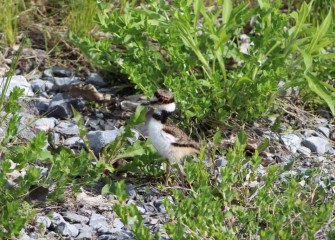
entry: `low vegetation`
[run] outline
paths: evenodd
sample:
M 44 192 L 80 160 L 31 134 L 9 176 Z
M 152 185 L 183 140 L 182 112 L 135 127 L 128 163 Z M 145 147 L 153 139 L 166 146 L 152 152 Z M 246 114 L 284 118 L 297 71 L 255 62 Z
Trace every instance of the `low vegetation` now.
M 331 24 L 334 20 L 331 10 L 318 26 L 312 26 L 308 21 L 313 3 L 303 3 L 299 9 L 287 15 L 280 10 L 281 4 L 277 2 L 274 7 L 267 1 L 259 1 L 259 5 L 250 9 L 246 2 L 233 7 L 231 0 L 208 8 L 203 1 L 186 2 L 178 1 L 173 4 L 165 4 L 152 0 L 151 4 L 135 7 L 131 4 L 126 4 L 122 11 L 110 11 L 108 4 L 99 4 L 101 11 L 96 20 L 102 31 L 109 33 L 111 37 L 99 39 L 72 37 L 73 42 L 89 56 L 95 64 L 110 70 L 115 68 L 128 76 L 134 85 L 150 97 L 158 86 L 163 85 L 173 90 L 187 120 L 193 119 L 199 123 L 206 118 L 208 122 L 215 122 L 211 125 L 219 125 L 230 116 L 247 121 L 256 119 L 268 112 L 279 93 L 278 86 L 280 82 L 284 83 L 284 88 L 299 86 L 302 93 L 323 99 L 335 115 L 334 98 L 331 93 L 334 89 L 327 81 L 331 80 L 332 64 L 335 55 L 330 51 L 334 41 Z M 249 50 L 250 54 L 241 52 L 240 48 L 243 43 L 238 39 L 241 34 L 249 32 Z M 253 26 L 246 30 L 251 23 Z M 207 96 L 211 91 L 211 97 Z
M 175 1 L 169 4 L 162 1 L 147 1 L 145 5 L 134 1 L 121 1 L 112 5 L 106 1 L 99 3 L 88 1 L 70 1 L 63 24 L 68 25 L 70 41 L 83 51 L 93 63 L 103 69 L 126 75 L 137 89 L 149 96 L 160 86 L 171 88 L 183 113 L 183 125 L 190 127 L 193 123 L 204 124 L 217 134 L 207 140 L 213 144 L 208 153 L 203 147 L 198 162 L 187 161 L 185 169 L 190 189 L 172 189 L 173 204 L 167 198 L 164 204 L 172 221 L 165 225 L 165 231 L 174 239 L 314 239 L 321 231 L 331 239 L 333 235 L 333 182 L 320 186 L 314 179 L 324 173 L 318 167 L 299 175 L 283 177 L 283 173 L 289 171 L 294 163 L 284 166 L 269 166 L 264 176 L 260 176 L 258 170 L 263 158 L 259 155 L 269 144 L 266 140 L 251 156 L 246 154 L 247 137 L 242 128 L 233 147 L 222 149 L 221 125 L 228 119 L 237 119 L 241 122 L 249 122 L 271 113 L 281 92 L 290 87 L 299 87 L 300 99 L 314 99 L 313 103 L 326 105 L 335 116 L 335 91 L 330 82 L 334 77 L 334 19 L 332 5 L 321 5 L 326 1 L 312 1 L 308 3 L 295 1 L 270 1 L 260 0 L 251 4 L 240 1 L 235 4 L 230 0 L 214 1 Z M 130 144 L 127 139 L 133 136 L 132 127 L 144 122 L 145 108 L 138 108 L 132 118 L 127 121 L 122 135 L 109 145 L 98 159 L 89 148 L 85 130 L 79 113 L 74 114 L 86 147 L 77 154 L 65 147 L 54 147 L 45 133 L 41 133 L 26 143 L 18 143 L 17 139 L 20 105 L 17 101 L 23 92 L 19 89 L 14 89 L 9 98 L 5 98 L 3 90 L 0 100 L 2 115 L 1 124 L 7 126 L 4 136 L 1 140 L 0 183 L 0 238 L 17 237 L 24 226 L 34 218 L 35 195 L 43 196 L 49 201 L 62 201 L 66 188 L 70 187 L 77 193 L 81 186 L 95 184 L 96 180 L 103 179 L 106 183 L 101 194 L 116 193 L 119 201 L 114 209 L 125 223 L 130 219 L 135 220 L 131 228 L 137 239 L 159 239 L 159 235 L 154 235 L 144 226 L 142 217 L 135 206 L 125 204 L 126 195 L 123 181 L 115 183 L 109 180 L 118 172 L 127 172 L 159 180 L 163 173 L 160 167 L 159 157 L 148 140 Z M 2 45 L 14 45 L 18 27 L 16 17 L 29 8 L 21 2 L 11 8 L 12 1 L 3 1 L 0 5 L 10 10 L 6 19 L 4 13 L 0 13 L 0 22 L 6 23 L 0 26 Z M 218 156 L 226 156 L 227 164 L 220 172 L 221 178 L 213 178 L 204 162 L 209 161 L 213 167 Z M 113 163 L 124 158 L 133 158 L 131 162 L 119 168 L 113 168 Z M 240 51 L 244 41 L 239 38 L 243 34 L 248 35 L 249 47 L 247 52 Z M 14 73 L 19 55 L 13 62 L 7 79 L 0 84 L 6 85 Z M 23 170 L 27 172 L 14 182 L 10 182 L 8 176 Z M 49 169 L 46 176 L 41 173 L 40 165 Z M 313 11 L 324 6 L 317 16 L 313 16 Z M 51 185 L 55 190 L 48 192 Z M 60 1 L 61 6 L 67 5 Z

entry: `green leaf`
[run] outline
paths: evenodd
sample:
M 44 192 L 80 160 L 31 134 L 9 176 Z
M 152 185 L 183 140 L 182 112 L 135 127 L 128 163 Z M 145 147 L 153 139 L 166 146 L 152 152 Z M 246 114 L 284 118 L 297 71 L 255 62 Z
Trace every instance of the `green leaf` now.
M 335 52 L 332 53 L 322 54 L 319 55 L 320 58 L 327 59 L 334 59 L 335 57 Z
M 266 149 L 269 145 L 269 139 L 267 138 L 265 138 L 263 142 L 257 147 L 257 151 L 260 152 L 262 152 L 266 150 Z
M 144 146 L 145 142 L 140 141 L 138 141 L 133 144 L 133 145 L 128 146 L 122 153 L 116 156 L 113 160 L 114 161 L 115 161 L 122 158 L 131 158 L 136 156 L 140 156 L 144 154 L 145 152 Z
M 220 145 L 222 140 L 221 130 L 218 128 L 216 131 L 215 135 L 214 133 L 213 141 L 214 145 Z
M 304 61 L 305 65 L 305 72 L 309 72 L 307 71 L 311 68 L 313 60 L 311 55 L 305 51 L 301 51 Z
M 193 6 L 195 17 L 194 22 L 196 25 L 198 21 L 197 21 L 200 14 L 203 8 L 203 4 L 204 4 L 203 0 L 194 0 L 193 2 Z
M 101 191 L 101 193 L 104 197 L 105 196 L 108 194 L 109 194 L 110 190 L 110 186 L 111 188 L 110 184 L 105 184 Z
M 117 197 L 118 195 L 118 199 L 121 203 L 124 202 L 127 198 L 127 194 L 125 190 L 125 184 L 123 180 L 118 182 L 115 185 L 115 190 Z
M 275 132 L 276 132 L 280 129 L 281 123 L 280 119 L 281 118 L 277 117 L 274 122 L 272 126 L 271 125 L 271 130 Z
M 239 145 L 243 145 L 247 144 L 247 136 L 245 132 L 243 131 L 245 130 L 241 130 L 239 134 L 238 135 L 237 141 Z
M 315 49 L 315 47 L 317 44 L 323 37 L 327 32 L 333 20 L 332 13 L 332 11 L 331 8 L 328 14 L 322 23 L 320 27 L 318 27 L 316 32 L 313 35 L 313 39 L 312 37 L 311 43 L 309 47 L 309 52 L 314 52 L 318 50 L 319 49 Z
M 127 126 L 129 127 L 133 127 L 133 126 L 141 124 L 145 122 L 147 108 L 145 106 L 139 105 L 136 109 L 135 113 L 132 116 L 127 122 Z
M 233 6 L 232 1 L 230 0 L 224 0 L 223 11 L 223 15 L 222 24 L 225 25 L 228 23 L 232 12 Z
M 333 116 L 335 116 L 335 98 L 332 94 L 316 77 L 309 73 L 309 74 L 304 77 L 307 79 L 310 89 L 314 92 L 326 102 L 331 111 Z

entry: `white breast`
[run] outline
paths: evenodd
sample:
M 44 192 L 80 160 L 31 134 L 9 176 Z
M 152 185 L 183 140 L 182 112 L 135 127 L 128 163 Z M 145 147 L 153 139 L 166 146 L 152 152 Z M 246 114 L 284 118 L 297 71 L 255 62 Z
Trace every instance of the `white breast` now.
M 148 128 L 148 133 L 153 145 L 160 154 L 164 157 L 170 159 L 171 149 L 171 143 L 175 142 L 177 140 L 171 135 L 166 133 L 162 130 L 164 125 L 160 122 L 154 119 L 150 119 L 147 126 Z

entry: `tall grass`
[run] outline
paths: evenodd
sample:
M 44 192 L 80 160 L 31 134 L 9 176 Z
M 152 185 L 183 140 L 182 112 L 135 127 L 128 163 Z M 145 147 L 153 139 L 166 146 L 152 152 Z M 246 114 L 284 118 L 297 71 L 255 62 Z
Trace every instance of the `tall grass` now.
M 18 26 L 18 22 L 20 10 L 20 8 L 22 5 L 23 1 L 19 0 L 4 0 L 0 1 L 0 10 L 1 8 L 0 15 L 0 39 L 3 44 L 8 44 L 12 47 L 14 45 L 17 34 Z
M 90 31 L 94 28 L 95 24 L 94 22 L 94 18 L 98 11 L 97 1 L 89 0 L 71 0 L 69 4 L 69 12 L 68 16 L 65 21 L 67 21 L 63 24 L 68 26 L 69 32 L 72 32 L 79 36 L 83 37 L 84 36 L 90 35 Z

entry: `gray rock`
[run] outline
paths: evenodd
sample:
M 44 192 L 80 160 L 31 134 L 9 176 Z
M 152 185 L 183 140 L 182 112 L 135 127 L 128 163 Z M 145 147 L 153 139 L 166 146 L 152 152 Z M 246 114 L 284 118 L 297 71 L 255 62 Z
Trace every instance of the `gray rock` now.
M 132 205 L 130 204 L 135 205 L 136 205 L 136 201 L 132 199 L 127 199 L 126 201 L 126 205 Z
M 333 148 L 327 151 L 327 153 L 331 155 L 334 155 L 335 157 L 335 149 Z
M 308 148 L 304 146 L 300 146 L 297 150 L 298 152 L 303 154 L 305 156 L 310 156 L 311 154 L 311 150 Z
M 94 233 L 93 229 L 89 226 L 84 224 L 75 224 L 75 225 L 79 231 L 79 235 L 74 239 L 77 240 L 81 240 L 92 239 L 94 234 Z
M 116 235 L 112 234 L 103 234 L 105 235 L 100 235 L 98 238 L 98 240 L 117 240 L 118 239 Z
M 50 231 L 49 233 L 48 231 L 47 237 L 48 235 L 48 239 L 57 239 L 57 233 L 53 232 L 55 231 Z
M 45 238 L 41 238 L 40 234 L 36 232 L 33 232 L 29 234 L 29 235 L 31 239 L 44 240 L 48 240 Z
M 39 79 L 35 79 L 30 82 L 31 84 L 32 89 L 34 93 L 47 92 L 55 90 L 55 86 L 52 82 Z
M 296 153 L 298 148 L 301 146 L 302 139 L 298 136 L 294 134 L 286 134 L 288 135 L 283 135 L 281 136 L 281 140 L 284 144 L 292 153 Z
M 156 212 L 156 209 L 154 205 L 152 204 L 154 203 L 146 203 L 141 206 L 147 211 L 145 212 L 154 213 Z
M 171 239 L 166 233 L 162 233 L 161 236 L 161 240 L 170 240 Z M 162 226 L 161 229 L 163 228 Z M 253 237 L 253 239 L 254 239 L 254 238 Z
M 97 131 L 92 131 L 88 132 L 87 137 L 89 141 L 90 147 L 94 152 L 97 156 L 101 150 L 102 150 L 104 146 L 111 142 L 115 140 L 116 137 L 120 135 L 120 133 L 121 133 L 119 129 L 114 129 L 116 130 Z
M 221 168 L 226 166 L 227 165 L 227 161 L 225 157 L 221 157 L 219 158 L 215 161 L 216 167 Z
M 31 101 L 32 105 L 35 106 L 39 113 L 41 115 L 47 112 L 49 107 L 49 105 L 51 101 L 52 100 L 42 97 L 38 97 L 40 98 L 36 98 Z
M 116 234 L 105 234 L 100 236 L 99 235 L 98 240 L 118 240 L 118 238 Z
M 305 140 L 303 143 L 304 146 L 308 148 L 313 152 L 317 153 L 318 155 L 322 155 L 324 154 L 332 148 L 330 143 L 325 139 L 320 137 L 310 137 L 306 139 Z
M 83 140 L 79 137 L 69 137 L 71 138 L 67 138 L 64 142 L 65 147 L 66 146 L 73 147 L 83 146 L 84 144 Z
M 21 236 L 21 238 L 19 239 L 24 240 L 31 240 L 32 238 L 28 235 L 25 233 Z
M 251 188 L 255 188 L 259 186 L 259 182 L 257 181 L 251 181 L 248 186 Z
M 316 136 L 320 136 L 320 135 L 317 131 L 309 129 L 304 130 L 302 131 L 303 135 L 307 138 L 307 137 Z
M 89 226 L 93 228 L 94 230 L 95 231 L 101 234 L 108 233 L 109 227 L 109 225 L 106 218 L 102 215 L 98 214 L 94 212 L 92 214 L 89 222 Z
M 143 215 L 142 216 L 143 220 L 145 224 L 146 224 L 150 223 L 151 219 L 151 214 L 149 215 L 145 214 Z
M 52 75 L 58 77 L 71 77 L 73 75 L 72 71 L 64 67 L 60 66 L 55 66 L 53 67 L 52 68 Z
M 26 122 L 20 122 L 17 127 L 18 129 L 20 138 L 26 139 L 29 140 L 35 137 L 36 135 L 32 128 L 29 126 L 28 126 Z
M 59 214 L 54 212 L 53 215 L 53 217 L 51 221 L 52 222 L 51 225 L 57 233 L 58 233 L 64 236 L 76 237 L 79 233 L 78 229 L 73 225 L 65 221 L 63 217 Z
M 81 82 L 79 77 L 71 77 L 73 78 L 67 77 L 54 77 L 53 80 L 53 82 L 58 89 L 66 89 L 71 85 L 77 83 Z
M 94 196 L 90 196 L 83 192 L 77 195 L 76 200 L 79 203 L 87 207 L 101 210 L 102 211 L 111 211 L 113 206 L 113 204 L 109 201 L 106 199 L 101 196 L 103 195 Z
M 137 94 L 133 95 L 125 96 L 125 100 L 128 100 L 134 102 L 146 102 L 146 103 L 148 102 L 145 96 L 144 96 L 140 94 Z
M 53 144 L 55 145 L 59 145 L 60 143 L 60 135 L 61 134 L 52 132 L 51 135 L 51 139 Z
M 136 206 L 138 210 L 141 214 L 143 214 L 147 211 L 142 207 L 140 206 Z
M 266 119 L 267 121 L 270 125 L 271 126 L 273 126 L 277 118 L 278 117 L 272 116 L 270 117 L 269 117 Z
M 50 118 L 41 118 L 35 121 L 34 126 L 34 128 L 38 130 L 38 131 L 42 131 L 45 132 L 53 130 L 56 125 L 58 121 L 54 118 L 52 117 Z
M 63 94 L 59 93 L 60 94 L 56 94 L 50 103 L 49 108 L 48 106 L 48 111 L 47 115 L 50 117 L 54 117 L 58 119 L 64 119 L 71 118 L 73 115 L 70 105 L 71 101 L 71 99 L 67 94 Z
M 53 72 L 51 68 L 49 69 L 47 69 L 43 71 L 43 78 L 46 77 L 52 78 L 53 76 Z
M 0 138 L 3 138 L 5 133 L 4 132 L 2 128 L 0 128 Z
M 47 92 L 40 92 L 35 95 L 38 97 L 49 99 L 50 96 L 49 96 Z
M 157 225 L 155 224 L 159 223 L 159 218 L 157 218 L 151 217 L 150 222 L 151 225 Z
M 51 225 L 51 220 L 46 216 L 39 216 L 36 218 L 36 222 L 40 225 L 42 224 L 45 228 L 49 228 Z
M 106 84 L 102 77 L 96 73 L 94 73 L 90 74 L 85 80 L 86 85 L 87 84 L 91 84 L 97 87 L 102 87 L 106 85 Z
M 77 125 L 69 121 L 62 121 L 55 127 L 55 131 L 63 135 L 68 136 L 79 136 L 79 129 Z
M 121 102 L 120 105 L 121 109 L 125 111 L 135 111 L 138 105 L 139 107 L 140 103 L 138 102 L 133 102 L 126 100 L 125 100 Z
M 325 118 L 319 117 L 317 117 L 313 120 L 315 120 L 317 124 L 325 124 L 329 121 Z
M 109 234 L 105 234 L 98 237 L 98 240 L 131 240 L 135 239 L 132 234 L 132 233 L 125 230 L 121 230 L 123 231 L 116 231 L 113 233 Z
M 314 158 L 314 161 L 318 163 L 322 163 L 328 160 L 327 159 L 327 158 L 323 156 L 316 156 L 318 157 Z
M 283 172 L 280 176 L 280 177 L 282 181 L 286 181 L 288 177 L 293 177 L 297 175 L 297 171 L 291 170 L 289 171 Z
M 154 203 L 154 205 L 158 211 L 159 212 L 164 214 L 166 213 L 166 209 L 164 205 L 163 206 L 163 202 L 164 198 L 161 198 L 157 199 Z
M 89 218 L 85 216 L 79 215 L 75 213 L 68 211 L 62 214 L 65 220 L 72 222 L 81 223 L 87 223 L 89 222 Z
M 47 91 L 45 89 L 45 81 L 40 79 L 35 79 L 31 81 L 30 80 L 31 87 L 34 93 Z
M 131 231 L 126 229 L 124 230 L 123 230 L 118 233 L 119 239 L 129 240 L 131 239 L 135 239 Z
M 127 194 L 129 199 L 135 199 L 137 194 L 135 188 L 136 187 L 132 184 L 128 184 L 125 186 L 125 190 Z
M 113 226 L 116 230 L 117 229 L 121 230 L 124 226 L 124 225 L 120 218 L 115 218 L 113 221 Z
M 280 153 L 276 155 L 275 158 L 284 165 L 285 165 L 291 162 L 294 158 L 294 155 L 293 157 L 290 153 L 290 155 L 287 155 L 281 154 Z
M 10 80 L 10 82 L 7 90 L 5 94 L 6 97 L 9 97 L 10 94 L 14 88 L 14 87 L 18 87 L 24 89 L 24 96 L 33 96 L 34 94 L 31 87 L 31 84 L 29 83 L 28 82 L 24 76 L 18 75 L 14 75 Z M 8 79 L 6 78 L 1 78 L 0 76 L 0 82 L 2 83 L 6 81 Z M 4 85 L 4 84 L 0 84 L 0 90 L 2 93 Z
M 322 133 L 328 138 L 329 138 L 330 134 L 330 129 L 324 126 L 318 126 L 317 129 L 318 130 Z

